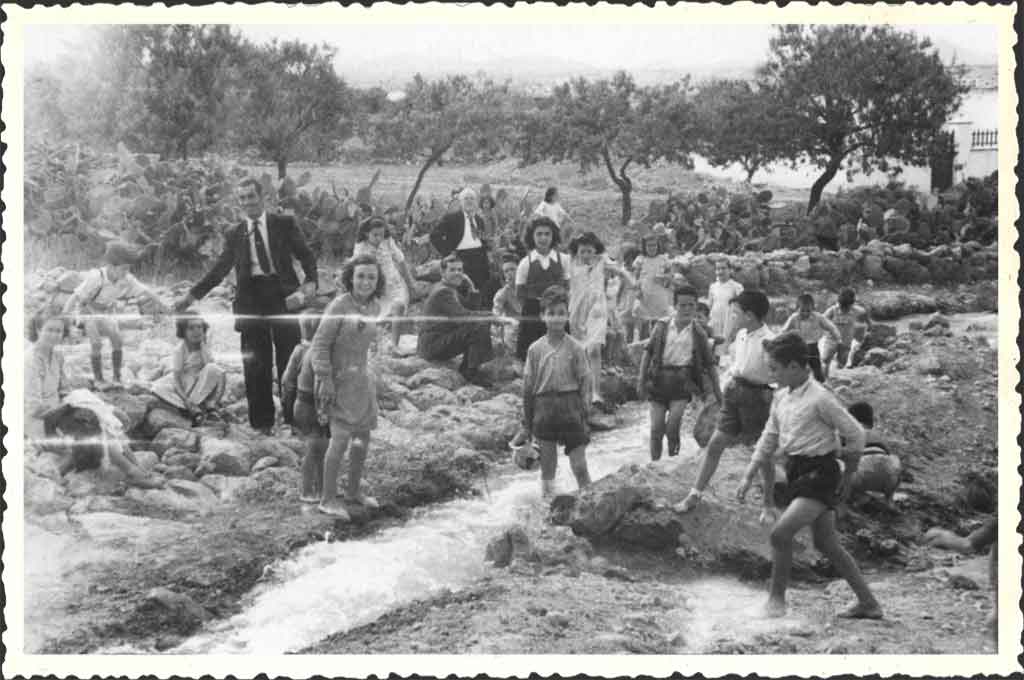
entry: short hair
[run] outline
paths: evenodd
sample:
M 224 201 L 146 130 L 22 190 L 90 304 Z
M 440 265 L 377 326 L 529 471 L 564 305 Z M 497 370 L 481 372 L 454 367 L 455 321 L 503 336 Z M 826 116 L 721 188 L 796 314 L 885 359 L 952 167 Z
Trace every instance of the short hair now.
M 382 297 L 385 287 L 384 275 L 379 262 L 373 255 L 365 254 L 351 258 L 344 264 L 342 272 L 342 282 L 345 289 L 351 293 L 353 289 L 354 269 L 359 266 L 369 265 L 376 266 L 378 273 L 378 279 L 375 290 L 371 295 L 371 299 Z
M 131 266 L 137 263 L 141 258 L 141 254 L 135 246 L 129 243 L 122 241 L 112 241 L 107 244 L 104 254 L 104 261 L 111 266 Z
M 496 202 L 494 198 L 490 194 L 482 196 L 479 201 L 481 209 L 491 209 L 496 206 Z
M 809 303 L 813 309 L 815 302 L 813 296 L 809 293 L 801 293 L 797 298 L 797 304 L 801 305 L 805 303 Z
M 870 429 L 874 427 L 874 415 L 873 408 L 867 401 L 859 401 L 849 406 L 848 411 L 860 424 L 866 428 Z
M 714 264 L 715 267 L 722 266 L 731 271 L 733 270 L 732 262 L 725 258 L 721 258 L 716 260 Z
M 696 306 L 696 311 L 703 314 L 710 315 L 710 307 L 706 303 L 702 302 L 698 302 Z
M 544 201 L 550 203 L 557 195 L 558 191 L 557 187 L 552 186 L 547 188 L 545 192 Z
M 257 194 L 261 197 L 263 196 L 263 187 L 260 181 L 252 177 L 246 177 L 237 184 L 237 189 L 252 185 L 255 189 Z
M 514 257 L 505 256 L 502 260 L 501 267 L 502 271 L 509 265 L 514 266 L 512 267 L 518 268 L 518 263 Z
M 744 290 L 732 298 L 730 302 L 737 305 L 742 311 L 752 313 L 758 320 L 763 320 L 767 317 L 771 310 L 770 302 L 766 294 L 758 290 Z
M 467 187 L 459 191 L 457 196 L 460 201 L 466 198 L 470 197 L 477 198 L 479 194 L 471 187 Z
M 209 332 L 209 325 L 204 318 L 193 309 L 189 309 L 176 319 L 175 326 L 175 333 L 177 338 L 184 339 L 188 326 L 191 322 L 198 321 L 202 324 L 204 335 Z
M 558 245 L 561 239 L 559 226 L 552 220 L 546 217 L 538 217 L 531 221 L 526 230 L 523 240 L 527 248 L 532 250 L 536 248 L 534 237 L 535 230 L 542 227 L 548 227 L 552 233 L 552 248 Z
M 594 248 L 596 254 L 603 254 L 605 251 L 605 246 L 598 236 L 593 231 L 587 231 L 572 239 L 570 242 L 568 249 L 571 254 L 575 256 L 581 246 L 589 245 Z
M 463 263 L 463 261 L 458 255 L 453 252 L 443 258 L 440 263 L 441 271 L 446 271 L 450 264 L 456 262 Z
M 68 338 L 70 334 L 70 323 L 68 319 L 52 308 L 46 308 L 36 312 L 29 320 L 28 329 L 29 340 L 34 343 L 38 341 L 41 330 L 46 323 L 52 320 L 58 320 L 62 322 L 63 328 L 62 339 Z
M 101 466 L 105 452 L 100 421 L 96 413 L 89 408 L 75 407 L 65 404 L 53 416 L 52 423 L 54 427 L 72 438 L 70 460 L 73 469 L 78 472 L 97 469 Z
M 545 289 L 540 298 L 540 307 L 543 312 L 558 304 L 568 306 L 568 295 L 564 287 L 556 284 Z
M 698 298 L 698 294 L 695 288 L 687 284 L 675 286 L 673 293 L 673 305 L 675 305 L 679 297 L 687 296 L 695 298 Z
M 300 315 L 300 329 L 301 337 L 306 340 L 310 340 L 315 334 L 318 328 L 323 315 L 323 309 L 319 307 L 311 307 L 303 311 Z
M 792 331 L 763 341 L 763 346 L 766 352 L 779 364 L 785 365 L 796 363 L 801 367 L 807 367 L 808 363 L 807 348 L 799 333 Z
M 362 242 L 367 240 L 369 234 L 373 229 L 380 228 L 384 229 L 388 236 L 390 236 L 390 229 L 388 223 L 382 217 L 371 216 L 360 222 L 357 233 L 357 242 Z
M 842 307 L 849 307 L 853 305 L 856 299 L 855 291 L 851 288 L 843 288 L 838 295 L 838 304 Z
M 653 233 L 648 233 L 641 237 L 641 254 L 646 255 L 646 245 L 648 241 L 653 240 L 657 247 L 657 253 L 661 255 L 664 251 L 664 247 L 660 235 Z

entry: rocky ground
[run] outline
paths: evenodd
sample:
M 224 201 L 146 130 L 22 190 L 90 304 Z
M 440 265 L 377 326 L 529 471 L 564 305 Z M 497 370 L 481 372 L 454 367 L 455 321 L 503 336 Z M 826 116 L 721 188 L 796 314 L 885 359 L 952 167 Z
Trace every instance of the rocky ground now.
M 402 523 L 414 508 L 479 491 L 482 478 L 497 463 L 507 465 L 505 444 L 514 432 L 521 384 L 515 363 L 501 358 L 488 367 L 497 387 L 488 390 L 465 384 L 451 366 L 431 365 L 414 357 L 375 359 L 382 419 L 367 464 L 367 484 L 383 503 L 378 513 L 356 513 L 352 523 L 341 526 L 301 505 L 297 498 L 302 442 L 286 434 L 270 441 L 244 426 L 245 402 L 236 342 L 227 308 L 230 291 L 220 287 L 201 304 L 211 321 L 215 354 L 229 370 L 230 411 L 237 422 L 193 429 L 176 415 L 154 406 L 143 388 L 167 369 L 161 363 L 175 343 L 168 322 L 126 322 L 128 388 L 105 393 L 131 433 L 136 458 L 169 481 L 165 490 L 126 489 L 111 470 L 59 478 L 52 458 L 31 456 L 26 465 L 26 639 L 31 653 L 83 653 L 119 644 L 161 649 L 173 647 L 208 621 L 230 616 L 275 562 L 312 541 L 349 539 Z M 612 505 L 586 494 L 575 507 L 559 506 L 551 514 L 556 523 L 524 528 L 527 560 L 508 542 L 508 566 L 469 590 L 400 609 L 367 626 L 327 640 L 316 649 L 338 651 L 653 651 L 676 650 L 763 651 L 810 644 L 807 637 L 821 614 L 820 592 L 838 607 L 847 594 L 825 584 L 829 568 L 809 556 L 797 571 L 803 578 L 794 595 L 794 616 L 805 623 L 721 642 L 714 630 L 692 631 L 709 598 L 731 597 L 737 612 L 755 599 L 766 569 L 764 541 L 749 512 L 712 498 L 696 526 L 667 509 L 688 486 L 694 461 L 624 470 L 597 485 L 593 493 L 611 493 Z M 846 541 L 878 574 L 890 612 L 908 612 L 886 624 L 834 626 L 834 639 L 814 636 L 813 644 L 851 652 L 909 648 L 908 638 L 893 635 L 893 626 L 921 627 L 921 649 L 932 643 L 937 650 L 980 649 L 966 632 L 984 617 L 984 578 L 953 581 L 981 588 L 953 591 L 944 572 L 958 560 L 922 549 L 915 541 L 933 523 L 969 530 L 991 503 L 995 458 L 995 357 L 986 344 L 967 335 L 951 336 L 940 322 L 932 328 L 887 336 L 867 367 L 843 373 L 836 382 L 843 397 L 867 396 L 877 407 L 885 432 L 898 442 L 906 471 L 895 513 L 868 498 L 845 523 Z M 957 290 L 861 291 L 885 319 L 914 313 L 994 310 L 994 285 L 979 284 Z M 88 346 L 78 338 L 65 349 L 75 386 L 89 385 Z M 927 612 L 943 625 L 957 607 L 966 611 L 946 638 L 913 612 Z M 606 392 L 620 401 L 630 396 L 628 372 L 611 371 Z M 733 454 L 724 466 L 716 490 L 725 499 L 743 459 Z M 705 581 L 709 569 L 743 580 Z M 731 544 L 706 540 L 712 534 L 730 536 Z M 180 286 L 165 291 L 168 300 L 180 292 Z M 702 530 L 705 518 L 720 531 Z

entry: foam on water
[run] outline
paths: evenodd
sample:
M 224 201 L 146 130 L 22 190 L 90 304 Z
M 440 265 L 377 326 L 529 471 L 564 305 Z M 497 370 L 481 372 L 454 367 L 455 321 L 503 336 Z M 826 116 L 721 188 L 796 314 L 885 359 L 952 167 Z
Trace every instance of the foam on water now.
M 541 500 L 538 471 L 511 473 L 490 484 L 490 493 L 480 497 L 453 501 L 425 509 L 407 523 L 363 540 L 309 545 L 275 567 L 276 579 L 252 591 L 246 610 L 236 616 L 214 624 L 170 653 L 198 654 L 219 653 L 273 654 L 295 651 L 335 633 L 371 622 L 394 607 L 444 591 L 462 589 L 485 575 L 485 545 L 503 529 L 518 521 L 539 521 L 547 512 Z M 628 426 L 596 436 L 587 453 L 592 476 L 596 479 L 631 463 L 646 462 L 646 420 L 639 405 L 623 409 Z M 563 489 L 575 488 L 566 457 L 559 455 L 559 483 Z

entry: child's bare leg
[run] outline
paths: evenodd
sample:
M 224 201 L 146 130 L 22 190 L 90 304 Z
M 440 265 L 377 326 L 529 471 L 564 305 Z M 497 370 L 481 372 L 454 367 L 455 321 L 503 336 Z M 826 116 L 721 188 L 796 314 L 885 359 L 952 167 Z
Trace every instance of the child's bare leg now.
M 324 456 L 328 446 L 329 440 L 318 435 L 307 437 L 307 453 L 302 466 L 302 485 L 300 499 L 305 502 L 318 502 L 322 493 L 324 465 Z
M 348 513 L 338 496 L 338 474 L 342 460 L 348 447 L 351 436 L 349 432 L 343 428 L 336 426 L 332 423 L 330 441 L 324 457 L 323 482 L 323 490 L 319 507 L 323 512 L 347 519 Z
M 350 451 L 348 482 L 346 497 L 350 500 L 366 507 L 374 508 L 379 507 L 375 499 L 362 493 L 360 487 L 367 457 L 370 438 L 369 432 L 360 432 L 354 436 Z
M 586 444 L 573 448 L 569 453 L 570 466 L 579 488 L 582 489 L 591 483 L 586 457 Z
M 402 303 L 395 303 L 391 309 L 391 332 L 393 349 L 397 349 L 401 340 L 403 318 L 406 312 L 406 306 Z
M 538 445 L 539 461 L 541 470 L 542 492 L 546 495 L 550 495 L 554 490 L 554 482 L 557 470 L 557 443 L 553 441 L 539 440 Z
M 143 488 L 158 488 L 163 486 L 163 483 L 152 477 L 126 456 L 124 449 L 119 443 L 113 443 L 107 445 L 107 454 L 112 464 L 119 468 L 125 474 L 129 484 Z
M 765 614 L 772 617 L 783 616 L 786 610 L 785 595 L 788 584 L 792 561 L 793 538 L 800 529 L 813 523 L 826 509 L 823 503 L 813 499 L 798 497 L 792 501 L 771 531 L 770 537 L 773 559 L 769 599 L 765 609 Z
M 650 420 L 650 455 L 652 461 L 657 461 L 661 459 L 663 439 L 665 434 L 665 419 L 666 411 L 665 406 L 659 403 L 652 401 L 649 408 Z
M 112 367 L 113 381 L 116 383 L 121 383 L 121 371 L 123 363 L 123 339 L 121 335 L 116 321 L 107 323 L 106 334 L 110 340 L 112 352 Z
M 724 450 L 736 442 L 737 438 L 720 430 L 716 429 L 705 450 L 705 455 L 698 472 L 698 477 L 694 488 L 688 496 L 675 508 L 681 512 L 688 512 L 697 506 L 700 501 L 700 496 L 707 487 L 717 468 Z
M 829 559 L 843 578 L 849 583 L 858 600 L 857 604 L 841 615 L 851 618 L 882 618 L 882 610 L 852 556 L 843 548 L 839 542 L 835 527 L 835 513 L 826 510 L 813 521 L 812 528 L 813 539 L 815 548 Z
M 678 455 L 680 447 L 680 430 L 682 417 L 688 404 L 688 400 L 673 400 L 668 411 L 666 423 L 666 435 L 668 443 L 668 457 L 674 457 Z
M 97 320 L 90 319 L 85 322 L 85 332 L 89 341 L 90 347 L 90 358 L 96 384 L 102 384 L 104 380 L 102 362 L 102 337 L 100 334 Z
M 603 401 L 601 393 L 602 353 L 603 345 L 593 345 L 589 347 L 587 352 L 589 361 L 593 387 L 592 402 L 599 402 Z

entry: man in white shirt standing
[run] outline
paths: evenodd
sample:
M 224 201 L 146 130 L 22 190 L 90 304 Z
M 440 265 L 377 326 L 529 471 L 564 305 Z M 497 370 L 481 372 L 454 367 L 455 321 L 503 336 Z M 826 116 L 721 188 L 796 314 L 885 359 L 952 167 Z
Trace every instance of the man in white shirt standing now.
M 484 222 L 479 210 L 477 193 L 471 188 L 465 188 L 459 194 L 460 210 L 446 214 L 440 221 L 430 236 L 430 241 L 442 258 L 454 252 L 463 263 L 465 273 L 480 293 L 479 309 L 490 309 L 495 289 L 492 280 L 487 244 L 484 238 Z
M 762 291 L 746 290 L 736 296 L 731 303 L 739 330 L 733 345 L 733 361 L 726 375 L 721 408 L 717 420 L 715 432 L 708 443 L 695 486 L 684 500 L 674 508 L 680 512 L 688 512 L 699 504 L 705 490 L 716 470 L 724 450 L 738 443 L 754 444 L 760 436 L 768 419 L 773 395 L 768 357 L 762 342 L 775 336 L 764 322 L 771 310 L 767 296 Z
M 275 408 L 273 400 L 274 369 L 276 364 L 276 380 L 280 382 L 290 356 L 301 337 L 298 319 L 287 314 L 296 311 L 315 294 L 317 283 L 316 259 L 293 217 L 267 213 L 264 204 L 262 184 L 249 177 L 238 184 L 237 195 L 244 219 L 228 233 L 224 250 L 209 273 L 174 305 L 179 313 L 203 297 L 234 268 L 238 287 L 232 309 L 236 317 L 235 328 L 241 333 L 241 348 L 250 424 L 255 429 L 267 434 L 272 431 L 275 420 Z M 300 286 L 293 263 L 293 258 L 300 262 L 305 275 L 304 283 Z

